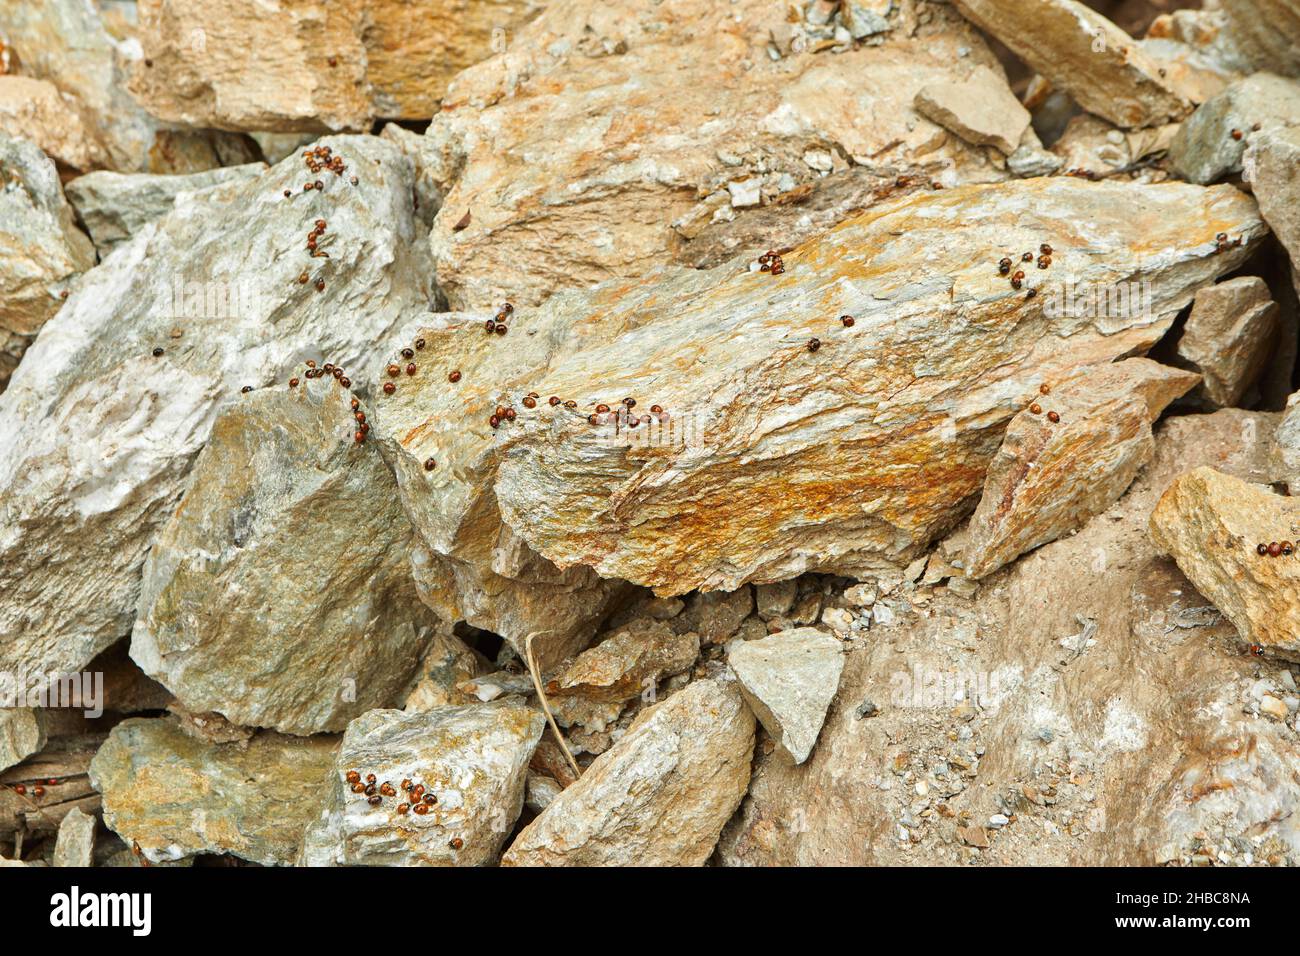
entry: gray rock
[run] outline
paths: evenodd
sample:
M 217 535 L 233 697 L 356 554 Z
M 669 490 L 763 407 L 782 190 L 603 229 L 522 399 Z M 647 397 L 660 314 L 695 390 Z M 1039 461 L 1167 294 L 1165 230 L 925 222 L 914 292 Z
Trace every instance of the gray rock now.
M 185 175 L 168 175 L 98 171 L 74 179 L 65 186 L 68 198 L 90 235 L 101 258 L 140 231 L 144 226 L 169 212 L 182 193 L 200 193 L 214 186 L 255 178 L 267 170 L 265 164 L 253 163 Z
M 526 779 L 525 804 L 530 811 L 535 814 L 541 814 L 563 790 L 562 786 L 552 778 L 539 773 L 528 771 Z
M 15 765 L 44 748 L 47 739 L 45 718 L 40 708 L 6 707 L 0 709 L 0 771 Z
M 305 366 L 294 371 L 298 386 L 278 385 L 249 393 L 219 415 L 172 518 L 159 533 L 144 565 L 138 616 L 132 631 L 131 657 L 192 711 L 216 711 L 234 723 L 298 734 L 338 731 L 366 711 L 399 703 L 438 624 L 435 616 L 418 598 L 409 571 L 412 530 L 402 510 L 392 476 L 372 443 L 356 442 L 352 392 L 331 375 L 307 379 Z
M 1300 296 L 1300 180 L 1294 172 L 1300 167 L 1300 124 L 1283 128 L 1273 128 L 1252 136 L 1251 145 L 1243 160 L 1243 176 L 1250 182 L 1262 215 L 1289 255 L 1293 285 Z
M 77 275 L 94 266 L 94 251 L 85 235 L 76 227 L 73 211 L 65 199 L 55 164 L 32 142 L 0 132 L 0 387 L 2 391 L 33 337 L 58 310 Z
M 1228 175 L 1241 172 L 1244 153 L 1251 144 L 1269 134 L 1300 123 L 1300 83 L 1268 73 L 1258 73 L 1231 85 L 1203 104 L 1185 121 L 1170 145 L 1169 157 L 1172 168 L 1182 177 L 1192 182 L 1207 184 Z
M 345 734 L 334 765 L 325 781 L 325 807 L 306 831 L 300 864 L 314 866 L 351 865 L 439 865 L 470 866 L 494 863 L 523 806 L 527 766 L 546 724 L 543 714 L 512 700 L 493 703 L 441 708 L 424 713 L 373 711 L 352 722 Z M 417 814 L 413 806 L 404 813 L 398 807 L 416 802 L 402 790 L 372 806 L 365 793 L 353 793 L 345 775 L 354 770 L 364 779 L 370 774 L 397 789 L 405 779 L 437 797 L 425 815 Z
M 1177 355 L 1201 372 L 1204 380 L 1197 391 L 1215 407 L 1236 406 L 1260 377 L 1274 352 L 1279 329 L 1278 306 L 1271 300 L 1268 286 L 1258 276 L 1241 276 L 1198 290 L 1177 346 Z
M 738 679 L 747 702 L 767 731 L 790 755 L 797 765 L 807 759 L 816 743 L 830 705 L 836 694 L 844 664 L 843 644 L 831 636 L 811 627 L 784 631 L 760 640 L 738 643 L 729 649 L 728 662 Z
M 677 622 L 678 627 L 688 629 L 699 634 L 701 644 L 722 644 L 735 634 L 741 624 L 754 610 L 754 596 L 751 587 L 743 586 L 733 591 L 701 591 L 690 596 L 687 603 L 687 610 Z
M 854 40 L 860 40 L 893 30 L 893 25 L 888 18 L 895 6 L 893 0 L 848 0 L 840 5 L 839 16 L 845 27 Z
M 104 823 L 153 863 L 173 861 L 199 854 L 227 854 L 264 865 L 289 864 L 296 858 L 304 828 L 320 812 L 318 786 L 333 762 L 338 736 L 290 737 L 263 731 L 244 743 L 213 744 L 191 737 L 172 719 L 131 718 L 117 725 L 90 764 L 90 782 L 102 795 Z
M 1021 145 L 1007 157 L 1007 168 L 1018 177 L 1025 178 L 1048 176 L 1060 169 L 1064 163 L 1061 158 L 1039 146 Z
M 52 862 L 55 867 L 89 867 L 93 864 L 95 836 L 97 821 L 93 815 L 87 815 L 78 807 L 74 806 L 64 817 L 59 826 Z
M 223 406 L 241 400 L 240 387 L 285 381 L 304 358 L 322 358 L 356 369 L 404 314 L 425 307 L 430 299 L 428 267 L 411 210 L 412 173 L 409 162 L 390 144 L 376 137 L 336 137 L 325 140 L 349 166 L 343 177 L 324 172 L 325 190 L 304 192 L 305 164 L 296 155 L 257 179 L 218 186 L 147 227 L 106 262 L 85 275 L 60 312 L 46 326 L 0 400 L 0 597 L 0 670 L 76 670 L 128 631 L 134 621 L 141 565 L 156 530 L 170 517 L 193 460 Z M 328 219 L 331 259 L 309 259 L 304 238 L 317 217 Z M 323 291 L 297 281 L 304 270 L 325 280 Z
M 554 798 L 547 809 L 520 833 L 501 860 L 505 866 L 699 866 L 709 859 L 723 826 L 743 799 L 749 778 L 755 723 L 734 681 L 707 680 L 695 682 L 638 715 L 624 736 L 587 768 L 582 777 Z

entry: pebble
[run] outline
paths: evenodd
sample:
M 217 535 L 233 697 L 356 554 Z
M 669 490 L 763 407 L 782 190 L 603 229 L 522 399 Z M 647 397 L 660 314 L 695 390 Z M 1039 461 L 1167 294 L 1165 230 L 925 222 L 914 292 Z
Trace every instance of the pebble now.
M 987 825 L 992 828 L 1000 828 L 1004 827 L 1010 823 L 1009 817 L 1001 813 L 997 813 L 989 817 Z
M 1265 694 L 1261 698 L 1259 704 L 1260 712 L 1272 719 L 1284 722 L 1289 715 L 1289 709 L 1283 701 L 1269 694 Z

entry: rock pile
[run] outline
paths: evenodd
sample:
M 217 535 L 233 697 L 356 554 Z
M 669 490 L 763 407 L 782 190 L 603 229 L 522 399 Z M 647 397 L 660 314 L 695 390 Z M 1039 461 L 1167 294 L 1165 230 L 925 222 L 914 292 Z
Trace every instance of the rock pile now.
M 1298 864 L 1300 856 L 1300 392 L 1292 393 L 1300 325 L 1300 69 L 1292 4 L 1255 0 L 1168 11 L 1137 36 L 1078 0 L 809 0 L 791 5 L 755 0 L 499 0 L 0 2 L 0 676 L 0 777 L 0 861 L 42 865 L 549 866 L 888 864 Z

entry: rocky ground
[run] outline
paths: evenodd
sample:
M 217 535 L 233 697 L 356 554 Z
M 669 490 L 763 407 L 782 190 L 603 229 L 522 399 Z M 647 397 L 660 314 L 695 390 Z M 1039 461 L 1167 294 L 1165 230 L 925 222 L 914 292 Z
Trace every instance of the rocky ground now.
M 229 0 L 0 0 L 0 857 L 26 865 L 1290 865 L 1300 856 L 1300 467 L 1300 6 L 1293 0 L 1207 0 L 1200 10 L 1166 2 L 1025 0 L 627 0 L 331 0 L 280 5 Z

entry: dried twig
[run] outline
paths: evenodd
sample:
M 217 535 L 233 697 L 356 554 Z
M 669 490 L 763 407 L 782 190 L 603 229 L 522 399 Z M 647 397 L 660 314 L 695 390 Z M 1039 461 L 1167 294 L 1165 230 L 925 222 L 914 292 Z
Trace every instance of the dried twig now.
M 530 632 L 525 639 L 525 651 L 530 674 L 540 702 L 554 735 L 576 776 L 580 777 L 582 772 L 560 731 L 551 711 L 541 683 L 540 675 L 532 648 L 533 637 L 546 631 Z

